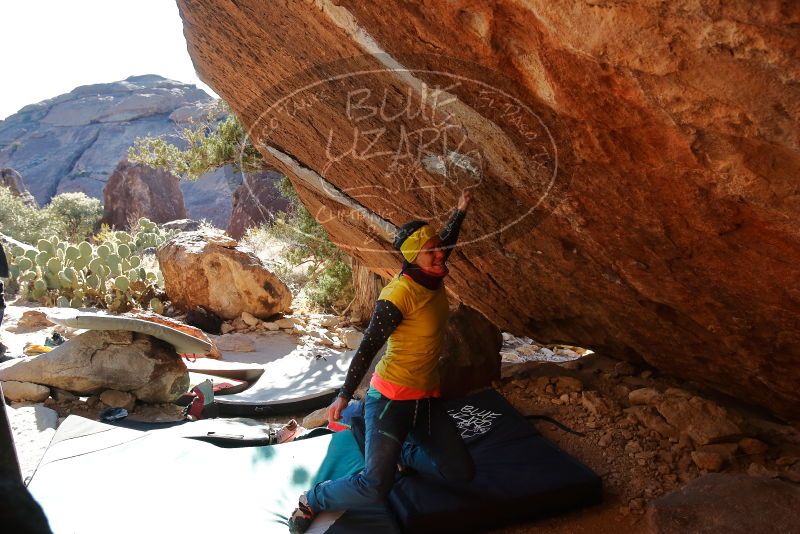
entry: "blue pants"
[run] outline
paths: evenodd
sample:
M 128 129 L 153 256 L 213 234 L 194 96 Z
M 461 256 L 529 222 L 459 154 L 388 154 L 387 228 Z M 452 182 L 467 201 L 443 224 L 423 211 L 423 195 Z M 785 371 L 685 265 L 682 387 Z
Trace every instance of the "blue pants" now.
M 395 480 L 398 462 L 413 469 L 422 475 L 435 477 L 457 484 L 466 484 L 473 478 L 474 472 L 473 462 L 456 426 L 447 413 L 442 400 L 433 398 L 416 401 L 397 401 L 388 399 L 373 388 L 369 388 L 365 402 L 365 468 L 359 473 L 332 481 L 321 482 L 308 492 L 307 499 L 313 511 L 344 510 L 381 501 L 387 496 Z

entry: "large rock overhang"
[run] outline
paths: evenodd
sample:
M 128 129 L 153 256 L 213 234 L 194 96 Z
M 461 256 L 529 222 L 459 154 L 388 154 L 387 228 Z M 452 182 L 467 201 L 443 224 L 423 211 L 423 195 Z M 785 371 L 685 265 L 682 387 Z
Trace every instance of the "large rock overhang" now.
M 798 12 L 717 6 L 667 7 L 659 11 L 628 5 L 598 7 L 579 0 L 564 3 L 499 1 L 479 6 L 475 2 L 327 1 L 289 2 L 178 0 L 189 50 L 200 77 L 230 104 L 270 163 L 289 175 L 303 201 L 339 245 L 384 276 L 396 272 L 400 261 L 389 245 L 393 228 L 416 217 L 443 224 L 463 188 L 472 188 L 474 200 L 451 264 L 450 291 L 506 330 L 548 342 L 568 342 L 654 367 L 763 405 L 791 419 L 800 411 L 800 248 L 798 178 L 800 174 L 800 32 Z

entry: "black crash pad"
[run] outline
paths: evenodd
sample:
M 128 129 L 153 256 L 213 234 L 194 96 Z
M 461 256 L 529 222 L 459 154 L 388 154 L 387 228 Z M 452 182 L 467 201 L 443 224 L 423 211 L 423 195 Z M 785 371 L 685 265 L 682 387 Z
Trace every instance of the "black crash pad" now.
M 420 476 L 405 476 L 398 479 L 390 495 L 390 503 L 405 531 L 417 533 L 456 533 L 473 532 L 518 521 L 553 515 L 600 502 L 602 490 L 601 477 L 547 440 L 495 390 L 486 390 L 460 400 L 448 401 L 448 410 L 459 426 L 476 466 L 476 476 L 467 487 L 449 485 Z

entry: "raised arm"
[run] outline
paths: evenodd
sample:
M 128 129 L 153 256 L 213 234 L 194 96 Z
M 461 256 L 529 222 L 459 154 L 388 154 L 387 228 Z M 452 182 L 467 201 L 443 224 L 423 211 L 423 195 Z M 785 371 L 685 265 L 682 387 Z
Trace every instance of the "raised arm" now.
M 466 214 L 467 209 L 470 201 L 470 193 L 464 192 L 460 197 L 458 206 L 439 235 L 442 242 L 442 246 L 445 250 L 445 259 L 447 259 L 454 248 L 457 241 L 461 226 Z
M 364 333 L 364 336 L 352 360 L 346 376 L 345 382 L 339 393 L 339 397 L 349 400 L 362 380 L 375 356 L 402 320 L 403 316 L 399 309 L 391 302 L 387 300 L 377 300 L 368 326 Z

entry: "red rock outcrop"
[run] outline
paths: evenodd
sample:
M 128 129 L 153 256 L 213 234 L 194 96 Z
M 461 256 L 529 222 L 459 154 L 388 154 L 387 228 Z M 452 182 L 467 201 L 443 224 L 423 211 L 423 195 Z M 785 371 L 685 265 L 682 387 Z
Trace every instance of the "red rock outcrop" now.
M 104 213 L 101 222 L 118 229 L 129 229 L 140 217 L 145 217 L 156 223 L 163 223 L 187 217 L 183 194 L 179 186 L 179 178 L 166 171 L 122 160 L 117 166 L 103 189 Z
M 248 228 L 268 222 L 271 216 L 278 211 L 286 210 L 288 206 L 288 200 L 280 194 L 275 185 L 275 181 L 281 178 L 281 174 L 274 170 L 265 170 L 264 172 L 243 174 L 242 184 L 234 191 L 232 200 L 233 204 L 231 216 L 226 232 L 235 239 L 241 239 Z
M 392 228 L 414 217 L 443 222 L 462 189 L 473 188 L 473 206 L 462 231 L 462 247 L 453 254 L 449 287 L 463 301 L 511 332 L 589 347 L 620 358 L 642 362 L 762 405 L 791 418 L 800 413 L 800 201 L 800 4 L 775 1 L 756 2 L 690 1 L 653 6 L 627 2 L 545 1 L 448 2 L 324 0 L 282 3 L 256 1 L 178 0 L 189 50 L 200 76 L 231 105 L 271 163 L 289 176 L 301 197 L 338 243 L 379 273 L 388 274 L 400 264 L 388 245 Z

